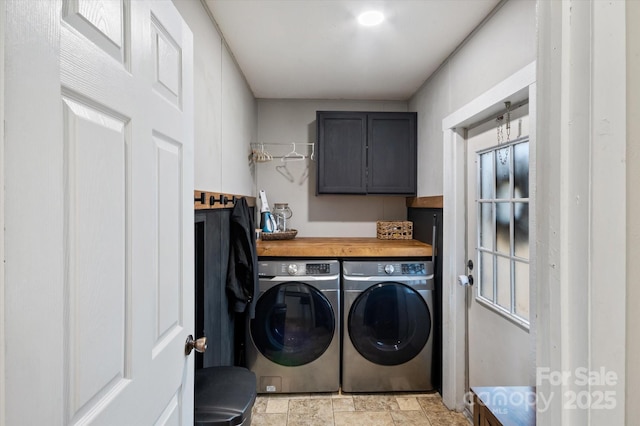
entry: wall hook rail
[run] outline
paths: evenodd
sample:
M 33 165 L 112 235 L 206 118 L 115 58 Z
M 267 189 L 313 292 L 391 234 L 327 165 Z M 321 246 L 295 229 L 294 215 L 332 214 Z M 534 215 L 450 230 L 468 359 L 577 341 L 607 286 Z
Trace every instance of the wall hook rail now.
M 219 203 L 225 206 L 230 203 L 234 204 L 237 199 L 235 195 L 231 196 L 231 198 L 229 198 L 225 195 L 221 193 L 217 199 L 214 195 L 210 195 L 209 204 L 212 206 L 217 203 Z
M 196 197 L 194 198 L 194 202 L 197 203 L 205 204 L 206 202 L 206 193 L 204 192 L 200 192 L 200 194 L 198 195 L 196 190 Z
M 216 193 L 196 190 L 194 193 L 194 209 L 200 210 L 201 209 L 211 209 L 230 208 L 234 206 L 236 201 L 240 200 L 241 198 L 245 198 L 249 206 L 253 208 L 256 204 L 256 199 L 254 197 L 232 194 Z

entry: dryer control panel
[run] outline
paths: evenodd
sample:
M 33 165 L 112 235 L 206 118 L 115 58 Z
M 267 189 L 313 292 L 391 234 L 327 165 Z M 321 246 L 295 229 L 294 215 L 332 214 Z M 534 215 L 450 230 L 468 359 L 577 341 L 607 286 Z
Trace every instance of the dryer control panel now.
M 427 275 L 426 266 L 424 262 L 416 262 L 414 263 L 379 263 L 377 269 L 378 275 Z
M 425 264 L 423 263 L 408 263 L 406 264 L 402 264 L 401 267 L 401 274 L 404 275 L 425 275 L 426 273 Z

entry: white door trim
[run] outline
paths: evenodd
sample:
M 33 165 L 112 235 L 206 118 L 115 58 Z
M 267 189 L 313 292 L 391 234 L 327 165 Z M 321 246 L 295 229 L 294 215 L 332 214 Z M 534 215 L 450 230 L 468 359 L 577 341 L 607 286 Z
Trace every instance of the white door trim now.
M 627 274 L 627 246 L 627 186 L 626 165 L 634 159 L 626 156 L 627 134 L 627 53 L 626 49 L 628 1 L 584 1 L 538 2 L 539 90 L 539 163 L 545 166 L 544 174 L 539 173 L 538 219 L 538 300 L 539 304 L 538 365 L 547 371 L 537 382 L 537 393 L 546 399 L 554 398 L 547 410 L 538 410 L 537 424 L 587 425 L 620 425 L 634 423 L 633 417 L 625 417 L 626 405 L 635 405 L 634 396 L 626 393 L 627 366 L 636 361 L 625 357 L 627 323 L 626 308 L 627 286 L 635 284 Z M 601 378 L 605 385 L 591 387 L 576 378 L 577 369 Z M 610 398 L 606 405 L 598 406 L 593 398 L 595 391 Z M 579 410 L 566 402 L 577 395 L 586 401 Z M 549 372 L 568 378 L 552 384 L 548 377 Z M 614 374 L 616 380 L 604 380 Z
M 0 213 L 0 425 L 5 425 L 5 406 L 6 402 L 5 375 L 5 362 L 4 358 L 5 350 L 5 310 L 4 305 L 5 283 L 5 271 L 4 266 L 5 260 L 4 249 L 5 245 L 4 236 L 4 190 L 5 186 L 4 177 L 4 117 L 5 103 L 4 86 L 5 60 L 4 45 L 5 35 L 4 30 L 0 32 L 0 171 Z M 5 21 L 6 21 L 4 4 L 0 8 L 0 28 L 6 29 Z
M 445 201 L 443 211 L 445 219 L 443 226 L 443 372 L 442 394 L 444 403 L 450 408 L 460 411 L 464 409 L 465 379 L 466 374 L 465 367 L 465 290 L 456 283 L 456 276 L 465 272 L 466 255 L 465 150 L 465 129 L 468 125 L 490 116 L 503 108 L 503 102 L 507 100 L 514 101 L 527 99 L 532 96 L 530 92 L 535 89 L 536 73 L 536 63 L 532 62 L 514 74 L 448 116 L 442 120 L 444 161 L 443 193 Z

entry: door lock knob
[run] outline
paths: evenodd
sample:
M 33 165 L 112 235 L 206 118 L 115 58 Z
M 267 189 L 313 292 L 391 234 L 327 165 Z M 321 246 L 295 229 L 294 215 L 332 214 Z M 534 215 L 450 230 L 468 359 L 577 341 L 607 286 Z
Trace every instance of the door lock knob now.
M 473 285 L 474 284 L 474 280 L 472 275 L 459 275 L 458 278 L 458 284 L 464 287 L 469 287 Z
M 196 352 L 203 353 L 207 350 L 207 337 L 202 337 L 194 341 L 193 335 L 188 335 L 185 345 L 185 355 L 188 355 L 195 349 Z

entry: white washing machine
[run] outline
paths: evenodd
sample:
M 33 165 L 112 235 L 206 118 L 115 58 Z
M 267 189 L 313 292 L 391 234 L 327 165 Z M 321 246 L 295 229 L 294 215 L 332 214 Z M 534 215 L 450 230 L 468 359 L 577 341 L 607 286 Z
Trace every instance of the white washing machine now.
M 333 392 L 339 390 L 340 372 L 340 266 L 337 260 L 281 260 L 258 261 L 259 277 L 259 295 L 256 305 L 255 317 L 250 322 L 247 346 L 247 367 L 256 374 L 257 393 L 288 393 Z
M 355 392 L 424 391 L 433 389 L 431 378 L 433 353 L 434 301 L 435 286 L 432 262 L 387 260 L 389 261 L 343 261 L 343 294 L 344 310 L 342 368 L 341 384 L 344 392 Z

